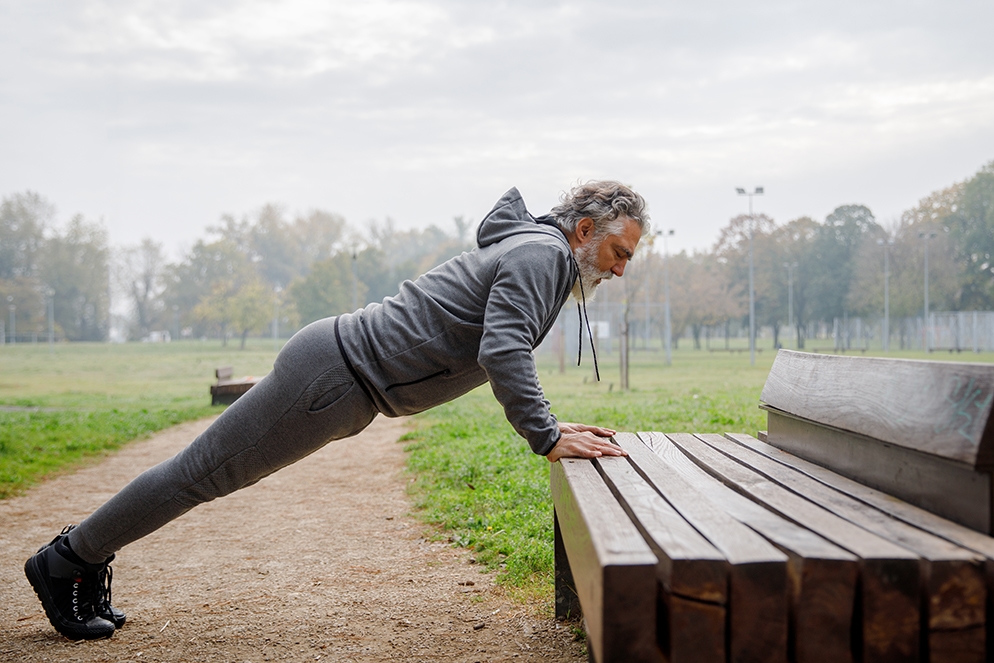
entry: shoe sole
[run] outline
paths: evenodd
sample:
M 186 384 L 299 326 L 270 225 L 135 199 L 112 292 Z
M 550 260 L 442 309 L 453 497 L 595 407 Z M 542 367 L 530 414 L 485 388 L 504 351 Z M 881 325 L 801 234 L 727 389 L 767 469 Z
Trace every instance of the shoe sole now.
M 39 599 L 51 624 L 61 635 L 72 640 L 79 640 L 83 639 L 90 640 L 106 638 L 112 636 L 115 630 L 113 623 L 108 622 L 112 628 L 106 633 L 89 629 L 80 631 L 76 629 L 76 625 L 64 619 L 58 610 L 44 580 L 47 570 L 42 568 L 37 554 L 27 560 L 24 568 L 26 576 Z

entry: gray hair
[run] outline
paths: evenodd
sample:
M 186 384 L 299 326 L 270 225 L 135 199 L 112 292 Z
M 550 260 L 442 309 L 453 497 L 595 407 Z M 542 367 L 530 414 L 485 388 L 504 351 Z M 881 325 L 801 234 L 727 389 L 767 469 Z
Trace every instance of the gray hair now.
M 593 181 L 577 185 L 568 192 L 562 194 L 559 205 L 552 208 L 551 212 L 564 232 L 574 233 L 578 223 L 583 218 L 593 219 L 596 235 L 601 236 L 622 233 L 626 218 L 635 221 L 643 235 L 649 232 L 650 226 L 646 203 L 643 197 L 628 187 L 618 182 L 617 181 Z

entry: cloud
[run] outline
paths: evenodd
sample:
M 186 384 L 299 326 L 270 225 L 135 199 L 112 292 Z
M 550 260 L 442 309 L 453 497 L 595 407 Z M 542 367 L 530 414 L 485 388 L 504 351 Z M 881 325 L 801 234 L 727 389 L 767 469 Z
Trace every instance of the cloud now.
M 994 153 L 994 63 L 988 40 L 994 6 L 984 2 L 709 3 L 606 1 L 563 2 L 446 0 L 343 2 L 56 2 L 18 3 L 0 0 L 0 180 L 13 189 L 34 188 L 69 210 L 104 216 L 116 240 L 134 242 L 142 234 L 190 239 L 223 212 L 242 213 L 274 200 L 296 208 L 327 207 L 357 222 L 390 214 L 402 225 L 438 222 L 460 213 L 478 218 L 507 185 L 518 184 L 540 212 L 577 178 L 617 177 L 641 186 L 659 216 L 681 221 L 688 246 L 704 247 L 739 208 L 734 186 L 766 185 L 765 209 L 782 221 L 804 214 L 821 217 L 839 203 L 860 200 L 885 217 L 980 167 Z

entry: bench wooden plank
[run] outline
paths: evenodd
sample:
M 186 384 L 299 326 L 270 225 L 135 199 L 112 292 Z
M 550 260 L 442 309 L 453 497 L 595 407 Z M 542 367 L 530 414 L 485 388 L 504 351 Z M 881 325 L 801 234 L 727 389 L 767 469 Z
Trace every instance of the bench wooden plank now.
M 725 434 L 729 439 L 803 473 L 829 486 L 903 521 L 976 552 L 984 558 L 984 570 L 986 582 L 986 632 L 985 643 L 988 648 L 994 643 L 994 538 L 939 516 L 931 512 L 859 483 L 818 465 L 809 462 L 745 434 Z
M 930 661 L 949 660 L 950 649 L 955 652 L 955 661 L 983 661 L 986 592 L 980 555 L 912 526 L 830 487 L 810 477 L 719 435 L 703 434 L 696 436 L 712 447 L 773 481 L 836 514 L 917 554 L 924 562 L 925 626 L 928 630 Z
M 761 401 L 783 411 L 813 421 L 860 434 L 898 446 L 964 463 L 976 469 L 994 469 L 994 423 L 990 420 L 994 399 L 994 373 L 989 365 L 946 362 L 839 356 L 815 356 L 809 353 L 780 350 L 761 394 Z
M 768 411 L 767 442 L 807 460 L 831 468 L 838 473 L 885 492 L 984 533 L 991 533 L 994 522 L 992 503 L 992 484 L 990 473 L 976 471 L 965 464 L 901 447 L 882 443 L 862 435 L 816 423 L 764 406 Z
M 554 508 L 553 512 L 554 528 L 554 574 L 555 596 L 555 615 L 557 620 L 566 621 L 576 619 L 582 616 L 582 609 L 563 540 L 558 515 Z
M 668 435 L 676 445 L 702 468 L 743 494 L 858 556 L 860 560 L 860 590 L 857 614 L 863 628 L 853 635 L 859 638 L 854 644 L 862 661 L 901 661 L 918 660 L 920 629 L 920 572 L 918 556 L 816 505 L 723 455 L 692 435 Z
M 657 575 L 660 582 L 661 612 L 657 624 L 660 647 L 670 663 L 725 663 L 725 632 L 728 574 L 728 565 L 723 555 L 681 517 L 637 471 L 627 459 L 622 457 L 603 457 L 595 461 L 606 481 L 658 558 Z
M 725 513 L 651 450 L 634 434 L 620 433 L 613 439 L 629 453 L 629 460 L 682 517 L 704 536 L 725 556 L 730 566 L 728 656 L 732 661 L 786 661 L 788 622 L 787 575 L 787 557 L 759 535 Z
M 551 486 L 556 516 L 582 608 L 585 626 L 595 659 L 599 663 L 639 661 L 662 661 L 662 656 L 656 640 L 656 575 L 657 559 L 590 461 L 579 459 L 562 459 L 551 466 Z
M 700 489 L 712 502 L 722 505 L 729 515 L 758 532 L 787 554 L 789 559 L 790 607 L 789 659 L 798 663 L 842 663 L 852 660 L 851 632 L 857 580 L 857 557 L 804 528 L 775 514 L 716 480 L 689 459 L 661 433 L 640 433 L 639 437 L 657 454 Z

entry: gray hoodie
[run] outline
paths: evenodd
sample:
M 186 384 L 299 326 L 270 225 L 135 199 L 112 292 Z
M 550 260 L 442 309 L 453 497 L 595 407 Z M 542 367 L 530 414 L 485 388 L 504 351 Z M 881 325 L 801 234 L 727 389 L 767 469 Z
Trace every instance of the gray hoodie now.
M 550 216 L 535 218 L 527 210 L 519 192 L 513 188 L 500 199 L 479 226 L 476 249 L 456 257 L 401 286 L 399 294 L 339 318 L 339 342 L 359 381 L 381 412 L 390 417 L 412 414 L 451 400 L 488 381 L 513 428 L 528 441 L 535 454 L 548 454 L 560 438 L 557 422 L 542 391 L 532 353 L 550 331 L 578 276 L 569 243 Z

